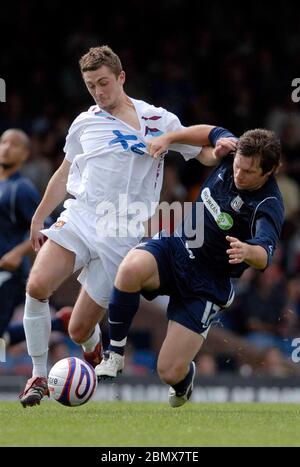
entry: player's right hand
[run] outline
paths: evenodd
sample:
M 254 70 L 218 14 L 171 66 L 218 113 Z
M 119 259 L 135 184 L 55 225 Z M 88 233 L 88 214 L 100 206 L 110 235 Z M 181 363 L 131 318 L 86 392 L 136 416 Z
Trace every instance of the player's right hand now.
M 161 136 L 155 137 L 151 139 L 151 140 L 148 144 L 148 149 L 150 156 L 156 159 L 163 154 L 167 152 L 169 147 L 170 143 L 169 139 L 167 135 L 163 135 Z
M 219 159 L 225 156 L 231 152 L 235 152 L 237 147 L 238 139 L 231 137 L 229 138 L 220 138 L 217 142 L 215 147 L 214 152 L 216 158 Z
M 32 219 L 30 231 L 30 238 L 32 246 L 35 252 L 38 252 L 43 244 L 45 242 L 46 238 L 40 231 L 44 228 L 44 223 L 40 221 Z

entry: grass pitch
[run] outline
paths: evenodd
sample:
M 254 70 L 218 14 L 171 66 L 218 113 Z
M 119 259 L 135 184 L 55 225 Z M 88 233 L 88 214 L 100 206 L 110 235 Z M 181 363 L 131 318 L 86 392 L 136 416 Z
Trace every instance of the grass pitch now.
M 0 446 L 100 446 L 161 447 L 244 446 L 300 446 L 300 407 L 295 404 L 207 404 L 189 403 L 178 409 L 172 409 L 166 404 L 156 403 L 92 402 L 77 408 L 69 408 L 52 401 L 43 401 L 41 406 L 23 409 L 19 402 L 0 402 Z

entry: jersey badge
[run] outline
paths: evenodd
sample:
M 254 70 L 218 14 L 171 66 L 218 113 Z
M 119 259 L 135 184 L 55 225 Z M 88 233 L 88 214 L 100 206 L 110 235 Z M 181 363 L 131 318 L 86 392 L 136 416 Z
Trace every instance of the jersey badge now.
M 66 222 L 62 220 L 58 220 L 54 225 L 55 228 L 58 229 L 63 227 L 63 226 Z
M 241 208 L 244 203 L 240 196 L 236 196 L 231 202 L 230 204 L 233 210 L 236 210 L 234 211 L 239 212 Z

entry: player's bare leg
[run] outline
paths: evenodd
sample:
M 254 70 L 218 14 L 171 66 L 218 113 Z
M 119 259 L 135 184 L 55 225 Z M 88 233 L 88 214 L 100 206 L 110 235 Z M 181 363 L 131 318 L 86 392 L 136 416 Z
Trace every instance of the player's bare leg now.
M 28 353 L 31 356 L 33 364 L 33 373 L 20 397 L 21 402 L 24 407 L 39 404 L 44 395 L 48 395 L 47 378 L 47 365 L 48 345 L 51 329 L 51 320 L 48 299 L 51 295 L 73 271 L 75 260 L 75 254 L 52 241 L 48 240 L 39 251 L 28 280 L 23 323 L 25 331 Z
M 84 355 L 85 360 L 89 362 L 94 367 L 100 363 L 102 359 L 102 352 L 103 352 L 101 340 L 101 331 L 98 323 L 101 322 L 106 312 L 106 309 L 97 304 L 89 295 L 84 288 L 81 288 L 80 293 L 74 307 L 69 324 L 69 334 L 72 340 L 83 347 Z
M 144 250 L 134 249 L 128 254 L 119 267 L 109 306 L 109 327 L 110 341 L 108 357 L 104 360 L 96 368 L 96 373 L 99 379 L 111 379 L 116 377 L 124 368 L 124 351 L 130 326 L 139 306 L 140 294 L 140 290 L 144 288 L 150 290 L 159 288 L 159 275 L 156 260 L 152 254 Z
M 200 349 L 204 341 L 203 337 L 174 321 L 169 321 L 168 330 L 159 355 L 157 367 L 161 380 L 170 386 L 169 393 L 169 402 L 172 407 L 178 407 L 184 404 L 191 396 L 193 388 L 193 382 L 195 374 L 195 365 L 193 360 Z
M 37 300 L 47 300 L 57 288 L 73 273 L 75 261 L 75 253 L 59 245 L 52 240 L 48 239 L 43 245 L 36 258 L 30 273 L 27 285 L 26 292 L 33 298 Z

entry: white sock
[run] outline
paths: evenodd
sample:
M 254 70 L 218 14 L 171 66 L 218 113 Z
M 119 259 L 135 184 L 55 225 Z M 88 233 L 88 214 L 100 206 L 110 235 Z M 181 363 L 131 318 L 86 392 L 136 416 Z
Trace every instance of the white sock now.
M 5 341 L 5 342 L 7 348 L 10 344 L 10 336 L 8 332 L 5 332 L 2 337 Z
M 28 354 L 32 357 L 33 369 L 32 376 L 47 377 L 47 368 L 48 346 L 51 330 L 51 318 L 48 300 L 44 301 L 37 300 L 26 294 L 26 296 L 23 323 L 25 332 Z
M 99 324 L 97 324 L 93 333 L 85 343 L 81 344 L 82 348 L 83 348 L 84 352 L 93 352 L 96 346 L 101 340 L 101 332 Z

